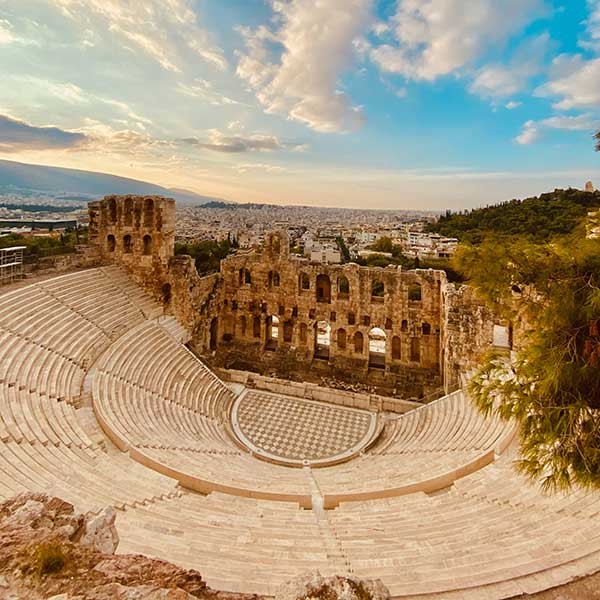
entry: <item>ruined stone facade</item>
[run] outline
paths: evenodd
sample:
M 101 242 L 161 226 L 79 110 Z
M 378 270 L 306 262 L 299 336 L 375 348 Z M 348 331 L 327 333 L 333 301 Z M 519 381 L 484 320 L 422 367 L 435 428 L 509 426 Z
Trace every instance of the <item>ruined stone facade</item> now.
M 191 346 L 216 366 L 246 370 L 314 383 L 329 379 L 362 385 L 395 397 L 419 397 L 455 387 L 494 341 L 494 317 L 465 285 L 459 289 L 448 283 L 443 270 L 404 270 L 399 267 L 369 268 L 354 264 L 328 265 L 314 263 L 290 253 L 288 236 L 282 232 L 271 232 L 261 249 L 238 253 L 221 261 L 220 273 L 200 278 L 190 257 L 174 255 L 175 202 L 160 197 L 111 196 L 90 204 L 90 240 L 99 246 L 103 260 L 119 263 L 193 333 Z

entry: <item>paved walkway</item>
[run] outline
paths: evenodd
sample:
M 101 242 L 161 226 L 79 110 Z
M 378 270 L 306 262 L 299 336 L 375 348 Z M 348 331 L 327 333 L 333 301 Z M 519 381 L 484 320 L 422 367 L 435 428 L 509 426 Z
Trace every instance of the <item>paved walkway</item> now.
M 235 403 L 232 413 L 233 428 L 241 442 L 263 459 L 284 464 L 310 464 L 314 466 L 337 463 L 353 457 L 372 441 L 377 429 L 376 415 L 366 411 L 332 405 L 260 391 L 247 390 Z

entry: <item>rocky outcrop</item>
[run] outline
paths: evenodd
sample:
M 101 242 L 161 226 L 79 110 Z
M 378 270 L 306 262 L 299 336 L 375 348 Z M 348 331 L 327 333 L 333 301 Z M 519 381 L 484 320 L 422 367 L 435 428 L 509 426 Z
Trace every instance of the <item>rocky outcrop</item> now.
M 366 580 L 351 576 L 337 576 L 325 577 L 317 572 L 313 572 L 293 579 L 281 587 L 276 596 L 276 600 L 389 600 L 390 594 L 388 590 L 380 580 Z
M 0 504 L 0 600 L 124 600 L 257 600 L 258 596 L 223 593 L 210 589 L 197 571 L 180 568 L 172 564 L 140 555 L 114 555 L 118 542 L 114 509 L 109 508 L 97 515 L 85 515 L 76 513 L 72 505 L 58 498 L 51 498 L 44 494 L 29 493 L 21 495 Z

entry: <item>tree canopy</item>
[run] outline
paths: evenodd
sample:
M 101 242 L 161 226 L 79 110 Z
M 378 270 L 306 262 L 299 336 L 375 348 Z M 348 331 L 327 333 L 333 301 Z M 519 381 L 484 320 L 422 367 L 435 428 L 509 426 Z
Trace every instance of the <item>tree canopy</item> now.
M 573 485 L 600 488 L 600 240 L 586 240 L 581 227 L 577 233 L 549 243 L 539 244 L 522 239 L 499 243 L 497 239 L 490 239 L 478 246 L 462 246 L 454 259 L 455 265 L 499 312 L 522 330 L 517 356 L 510 361 L 499 355 L 490 355 L 469 385 L 469 390 L 476 404 L 486 413 L 496 412 L 504 418 L 514 418 L 520 426 L 521 459 L 518 467 L 531 478 L 542 481 L 544 487 L 551 490 L 566 489 Z
M 429 225 L 428 230 L 449 237 L 455 237 L 464 242 L 479 244 L 489 235 L 526 236 L 537 241 L 544 242 L 555 236 L 568 234 L 573 231 L 590 210 L 600 208 L 600 192 L 586 192 L 573 189 L 559 190 L 523 200 L 515 200 L 459 213 L 448 212 L 435 223 Z
M 175 243 L 175 255 L 190 255 L 195 261 L 196 268 L 200 276 L 219 271 L 220 261 L 228 255 L 234 246 L 228 238 L 219 242 L 212 240 L 207 240 L 195 243 Z

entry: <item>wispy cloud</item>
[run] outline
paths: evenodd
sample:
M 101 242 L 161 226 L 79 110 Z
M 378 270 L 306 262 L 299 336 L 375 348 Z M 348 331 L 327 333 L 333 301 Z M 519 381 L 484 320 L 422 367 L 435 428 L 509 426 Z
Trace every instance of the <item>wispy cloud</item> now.
M 226 61 L 222 52 L 209 33 L 198 24 L 196 15 L 189 0 L 150 0 L 126 2 L 119 0 L 54 0 L 50 3 L 60 9 L 63 14 L 80 25 L 84 42 L 90 43 L 90 34 L 108 35 L 123 46 L 132 48 L 146 55 L 167 70 L 178 72 L 182 71 L 182 48 L 218 68 L 223 70 L 226 66 Z
M 45 150 L 74 148 L 82 145 L 88 140 L 83 133 L 68 131 L 52 126 L 41 127 L 32 125 L 5 115 L 0 115 L 0 152 L 9 153 L 27 150 Z
M 288 149 L 292 150 L 305 149 L 305 145 L 291 142 L 282 142 L 276 137 L 272 135 L 259 134 L 245 135 L 240 134 L 236 135 L 226 134 L 218 130 L 214 129 L 208 132 L 208 139 L 204 140 L 194 137 L 186 138 L 180 141 L 186 144 L 199 147 L 217 152 L 230 154 L 250 152 L 269 152 Z
M 557 130 L 580 131 L 585 131 L 594 132 L 600 125 L 600 119 L 596 118 L 590 114 L 583 114 L 575 116 L 568 116 L 564 115 L 552 117 L 537 121 L 530 120 L 525 123 L 522 131 L 514 140 L 521 145 L 529 145 L 541 139 L 545 130 L 553 129 Z

